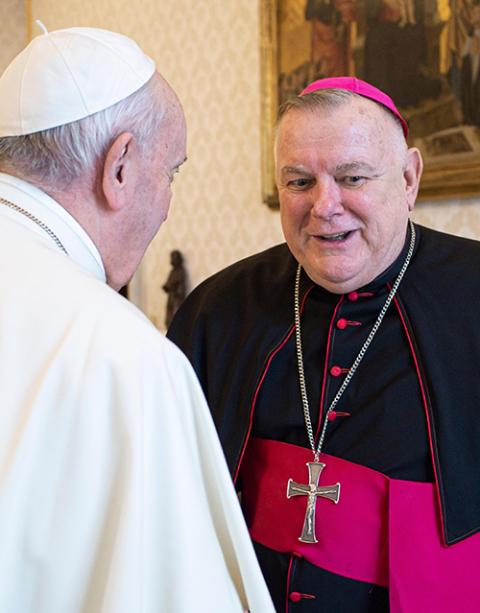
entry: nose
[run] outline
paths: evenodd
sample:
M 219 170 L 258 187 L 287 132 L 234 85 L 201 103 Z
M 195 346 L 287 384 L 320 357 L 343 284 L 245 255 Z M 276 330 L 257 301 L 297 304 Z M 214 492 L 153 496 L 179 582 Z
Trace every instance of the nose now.
M 316 217 L 324 219 L 329 219 L 335 215 L 342 213 L 344 209 L 343 208 L 341 191 L 334 179 L 329 177 L 317 181 L 314 190 L 312 190 L 312 205 L 311 214 Z

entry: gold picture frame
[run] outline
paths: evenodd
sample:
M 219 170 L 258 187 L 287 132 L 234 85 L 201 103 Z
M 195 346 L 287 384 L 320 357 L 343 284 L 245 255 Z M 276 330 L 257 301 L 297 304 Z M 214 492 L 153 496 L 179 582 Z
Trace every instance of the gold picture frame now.
M 397 0 L 396 5 L 405 9 L 405 14 L 392 13 L 393 2 L 387 0 L 260 0 L 261 105 L 262 189 L 263 201 L 271 208 L 278 209 L 278 196 L 275 185 L 273 150 L 275 122 L 280 102 L 316 78 L 343 74 L 361 77 L 391 94 L 410 125 L 409 144 L 420 147 L 426 163 L 419 196 L 420 201 L 478 196 L 480 192 L 480 40 L 473 40 L 480 31 L 480 7 L 475 0 L 442 0 L 436 2 L 435 7 L 443 7 L 441 14 L 426 14 L 432 3 L 425 0 Z M 380 69 L 395 78 L 394 85 L 407 84 L 401 91 L 406 104 L 402 107 L 396 95 L 369 76 L 374 74 L 382 81 Z M 393 67 L 386 64 L 395 36 L 407 47 L 405 53 L 393 55 Z M 372 7 L 384 6 L 383 19 L 374 16 Z M 325 45 L 334 42 L 342 53 L 331 52 Z M 474 49 L 479 57 L 468 63 Z M 325 21 L 330 29 L 329 37 L 322 37 L 326 30 Z M 314 48 L 316 26 L 320 33 Z M 334 67 L 334 57 L 340 58 Z M 343 72 L 337 72 L 341 63 Z M 316 24 L 317 13 L 321 17 Z

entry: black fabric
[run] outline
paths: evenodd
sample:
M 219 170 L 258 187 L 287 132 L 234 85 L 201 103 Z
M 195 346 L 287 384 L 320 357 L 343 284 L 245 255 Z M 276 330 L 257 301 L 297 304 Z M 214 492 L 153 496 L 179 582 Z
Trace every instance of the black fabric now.
M 432 482 L 434 478 L 430 456 L 424 408 L 413 361 L 397 310 L 393 306 L 388 312 L 350 384 L 336 407 L 338 411 L 350 412 L 350 416 L 340 417 L 328 424 L 324 447 L 325 452 L 379 471 L 392 478 Z M 312 426 L 318 432 L 320 415 L 324 415 L 347 373 L 332 377 L 331 366 L 350 367 L 373 326 L 389 292 L 387 284 L 394 281 L 405 259 L 405 248 L 394 265 L 353 300 L 346 296 L 335 296 L 317 286 L 313 287 L 306 300 L 301 319 L 303 352 Z M 302 598 L 296 602 L 289 601 L 290 611 L 387 613 L 388 609 L 388 589 L 337 576 L 294 556 L 288 589 L 285 572 L 291 557 L 257 545 L 257 551 L 262 571 L 279 611 L 286 591 L 313 594 L 315 599 Z M 295 338 L 293 333 L 287 343 L 276 353 L 267 370 L 255 402 L 252 435 L 309 447 L 298 384 Z M 336 324 L 341 318 L 353 323 L 339 330 Z M 241 484 L 256 476 L 241 474 Z M 325 390 L 322 403 L 322 386 Z
M 431 439 L 442 509 L 443 526 L 447 543 L 452 544 L 480 530 L 480 444 L 480 422 L 479 415 L 480 379 L 477 366 L 480 362 L 480 327 L 477 322 L 480 299 L 480 246 L 478 242 L 448 235 L 417 226 L 418 247 L 398 293 L 398 302 L 409 329 L 427 397 L 429 416 L 432 426 Z M 199 377 L 210 405 L 232 474 L 235 476 L 253 424 L 252 406 L 257 387 L 268 363 L 270 354 L 288 335 L 293 325 L 292 295 L 296 264 L 286 245 L 280 245 L 237 263 L 207 280 L 191 293 L 173 321 L 168 335 L 189 357 Z M 301 287 L 301 296 L 312 287 L 312 282 L 303 277 Z
M 389 612 L 388 590 L 383 587 L 351 580 L 318 568 L 302 558 L 293 557 L 288 590 L 286 589 L 288 573 L 290 562 L 290 555 L 276 552 L 254 542 L 255 552 L 262 568 L 265 580 L 269 588 L 276 611 L 284 613 L 288 601 L 288 613 L 385 613 Z M 304 595 L 314 596 L 314 598 L 302 598 L 292 601 L 288 596 L 293 592 Z
M 328 424 L 324 447 L 325 452 L 379 471 L 390 477 L 414 481 L 433 482 L 434 478 L 429 448 L 425 414 L 413 362 L 397 311 L 393 308 L 388 311 L 378 332 L 353 378 L 336 407 L 337 411 L 350 412 L 350 417 L 339 417 Z M 313 428 L 318 433 L 319 415 L 324 415 L 346 374 L 335 377 L 329 373 L 332 366 L 350 367 L 369 333 L 386 299 L 389 289 L 384 285 L 375 289 L 375 294 L 352 302 L 341 297 L 333 297 L 317 287 L 309 294 L 301 320 L 306 382 Z M 255 406 L 252 435 L 309 447 L 299 390 L 294 334 L 287 343 L 274 357 L 260 389 Z M 335 328 L 335 323 L 341 318 L 361 323 L 341 330 Z M 332 319 L 334 324 L 329 353 L 325 354 L 329 326 Z M 321 407 L 320 401 L 325 362 L 325 396 Z M 336 316 L 332 318 L 336 304 L 340 303 Z

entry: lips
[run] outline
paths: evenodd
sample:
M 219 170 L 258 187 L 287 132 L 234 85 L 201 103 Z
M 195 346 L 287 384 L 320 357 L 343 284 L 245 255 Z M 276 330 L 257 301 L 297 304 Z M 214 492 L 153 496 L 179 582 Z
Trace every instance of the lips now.
M 316 238 L 326 242 L 338 242 L 342 241 L 346 239 L 350 236 L 352 232 L 350 231 L 345 231 L 347 232 L 342 232 L 327 234 L 320 234 L 316 235 Z

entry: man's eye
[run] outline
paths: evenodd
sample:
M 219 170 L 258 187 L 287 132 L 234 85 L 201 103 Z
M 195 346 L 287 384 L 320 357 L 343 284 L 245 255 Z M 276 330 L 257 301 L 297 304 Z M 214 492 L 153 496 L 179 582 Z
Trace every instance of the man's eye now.
M 307 178 L 299 178 L 297 179 L 291 180 L 287 182 L 287 186 L 291 188 L 300 190 L 303 189 L 307 188 L 312 185 L 312 180 Z
M 366 178 L 362 176 L 345 176 L 347 177 L 343 177 L 338 181 L 348 186 L 355 186 L 363 184 L 365 182 Z

